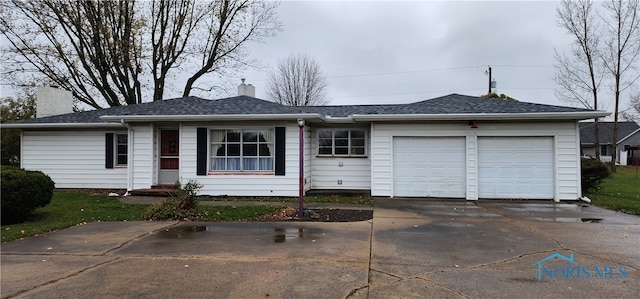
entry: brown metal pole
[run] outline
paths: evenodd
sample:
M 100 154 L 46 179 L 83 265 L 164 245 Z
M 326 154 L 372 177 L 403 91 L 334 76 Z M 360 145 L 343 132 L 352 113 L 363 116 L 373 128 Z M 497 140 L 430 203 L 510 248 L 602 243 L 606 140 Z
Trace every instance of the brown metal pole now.
M 304 196 L 304 119 L 298 119 L 299 131 L 299 194 L 298 217 L 303 219 L 304 215 L 304 210 L 303 206 Z

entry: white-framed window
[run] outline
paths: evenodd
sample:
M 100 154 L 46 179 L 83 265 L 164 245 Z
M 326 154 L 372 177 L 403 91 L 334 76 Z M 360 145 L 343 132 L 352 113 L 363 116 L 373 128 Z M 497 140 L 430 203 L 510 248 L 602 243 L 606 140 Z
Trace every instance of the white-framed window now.
M 114 148 L 115 160 L 115 166 L 127 166 L 128 162 L 128 138 L 127 134 L 114 134 L 114 142 L 115 150 Z
M 603 156 L 607 156 L 608 154 L 608 149 L 607 145 L 600 145 L 600 155 Z
M 274 172 L 274 129 L 238 129 L 216 130 L 210 130 L 210 171 L 217 172 Z
M 366 157 L 366 131 L 362 129 L 322 129 L 317 131 L 318 149 L 318 156 L 330 156 L 353 157 Z

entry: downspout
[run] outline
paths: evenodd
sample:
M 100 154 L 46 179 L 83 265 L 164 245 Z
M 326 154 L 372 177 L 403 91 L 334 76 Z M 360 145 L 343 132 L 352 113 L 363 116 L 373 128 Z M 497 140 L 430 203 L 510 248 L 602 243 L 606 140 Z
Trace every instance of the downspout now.
M 121 119 L 120 123 L 125 127 L 127 128 L 127 158 L 128 162 L 127 169 L 127 190 L 124 196 L 126 196 L 130 195 L 130 191 L 132 190 L 132 186 L 133 168 L 131 164 L 132 164 L 133 159 L 131 159 L 133 155 L 132 154 L 133 145 L 132 147 L 133 139 L 133 132 L 131 129 L 129 124 L 124 121 L 124 119 Z
M 590 203 L 591 201 L 592 200 L 582 194 L 582 167 L 581 169 L 582 163 L 582 158 L 580 154 L 580 129 L 578 121 L 575 122 L 577 140 L 576 141 L 577 153 L 576 153 L 578 157 L 577 162 L 577 187 L 578 199 Z M 600 152 L 598 148 L 596 148 L 596 152 Z
M 20 131 L 20 151 L 19 156 L 20 154 L 19 161 L 19 167 L 23 169 L 24 169 L 23 161 L 24 153 L 23 149 L 24 147 L 24 139 L 23 134 L 24 130 L 22 128 Z

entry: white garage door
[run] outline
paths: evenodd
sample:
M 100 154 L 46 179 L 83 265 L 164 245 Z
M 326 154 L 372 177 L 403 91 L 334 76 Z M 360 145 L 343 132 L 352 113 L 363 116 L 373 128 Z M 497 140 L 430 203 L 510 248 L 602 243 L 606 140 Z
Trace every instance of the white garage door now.
M 553 144 L 552 137 L 478 137 L 479 193 L 479 198 L 517 198 L 540 199 L 554 199 Z
M 465 198 L 465 141 L 464 137 L 394 137 L 394 150 L 393 157 L 394 196 L 420 197 L 448 197 Z

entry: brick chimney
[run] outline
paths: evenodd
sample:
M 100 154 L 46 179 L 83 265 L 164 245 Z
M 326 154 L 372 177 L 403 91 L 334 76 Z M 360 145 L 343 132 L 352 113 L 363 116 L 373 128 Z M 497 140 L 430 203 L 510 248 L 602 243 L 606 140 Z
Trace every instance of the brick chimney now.
M 245 78 L 241 78 L 241 83 L 238 87 L 238 95 L 240 96 L 244 96 L 255 97 L 255 87 L 251 84 L 245 84 Z
M 43 86 L 38 89 L 36 99 L 36 115 L 38 118 L 62 114 L 73 113 L 73 99 L 72 92 L 59 88 L 56 86 Z

